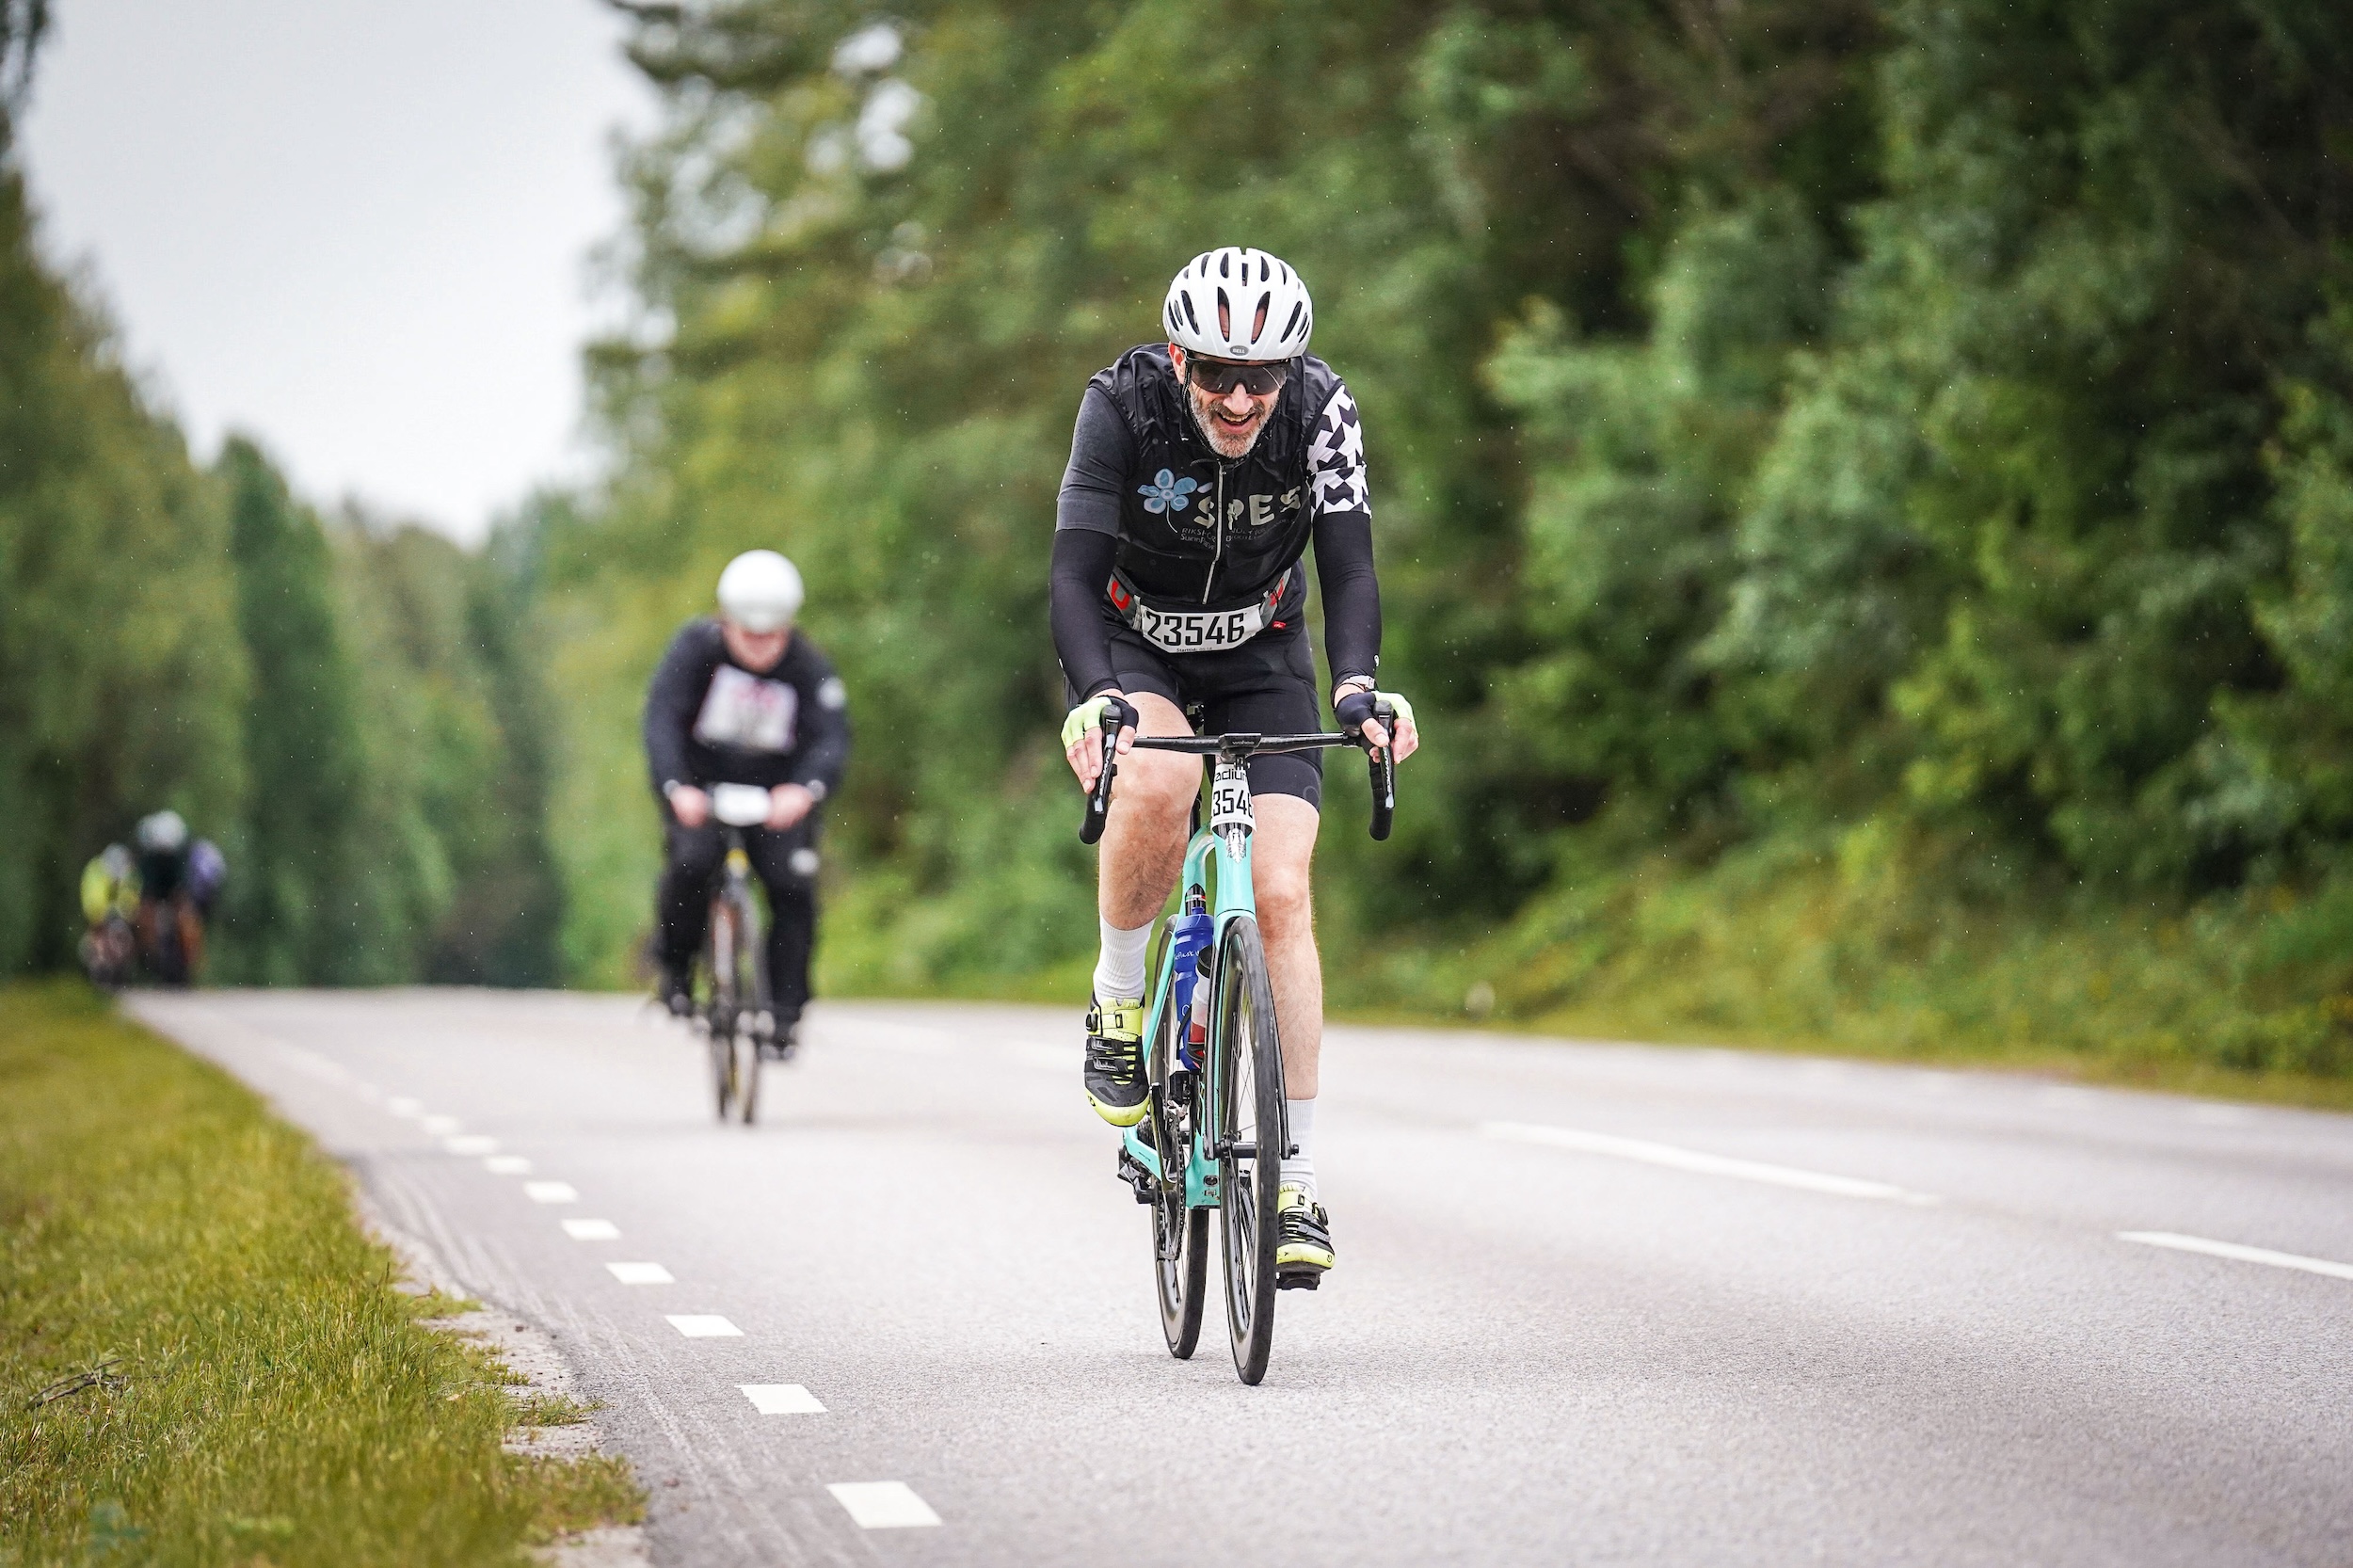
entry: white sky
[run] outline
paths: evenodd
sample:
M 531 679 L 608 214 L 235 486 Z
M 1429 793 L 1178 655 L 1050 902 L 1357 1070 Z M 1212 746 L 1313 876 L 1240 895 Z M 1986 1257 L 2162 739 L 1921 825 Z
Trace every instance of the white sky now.
M 618 54 L 621 21 L 597 0 L 60 0 L 37 72 L 21 143 L 53 263 L 89 265 L 126 338 L 128 360 L 180 416 L 206 462 L 229 427 L 256 436 L 314 501 L 349 496 L 470 539 L 539 479 L 582 472 L 580 345 L 617 303 L 591 298 L 587 252 L 625 220 L 607 137 L 616 123 L 650 124 L 653 97 Z

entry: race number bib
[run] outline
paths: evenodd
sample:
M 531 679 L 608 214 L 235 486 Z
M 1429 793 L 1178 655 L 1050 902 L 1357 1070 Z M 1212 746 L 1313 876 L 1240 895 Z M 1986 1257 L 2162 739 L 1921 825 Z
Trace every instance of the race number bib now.
M 1221 651 L 1238 647 L 1265 628 L 1267 612 L 1263 602 L 1233 611 L 1201 612 L 1163 612 L 1139 602 L 1135 608 L 1134 627 L 1152 646 L 1168 652 Z
M 1255 813 L 1246 777 L 1238 774 L 1231 776 L 1219 776 L 1212 782 L 1209 824 L 1212 830 L 1237 825 L 1246 831 L 1255 831 Z
M 794 747 L 798 698 L 796 690 L 787 682 L 761 679 L 731 665 L 721 664 L 714 673 L 693 731 L 696 738 L 705 744 L 762 752 L 786 753 Z

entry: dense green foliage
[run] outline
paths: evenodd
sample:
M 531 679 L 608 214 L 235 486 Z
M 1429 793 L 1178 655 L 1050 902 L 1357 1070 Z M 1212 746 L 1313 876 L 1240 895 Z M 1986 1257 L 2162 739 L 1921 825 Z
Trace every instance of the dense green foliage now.
M 231 968 L 257 977 L 632 977 L 658 843 L 634 721 L 655 657 L 736 551 L 782 547 L 810 579 L 807 625 L 848 676 L 860 734 L 850 787 L 831 807 L 830 983 L 888 988 L 1015 987 L 1084 955 L 1091 882 L 1052 736 L 1062 698 L 1042 602 L 1053 496 L 1084 376 L 1150 331 L 1166 276 L 1204 246 L 1243 240 L 1288 255 L 1317 287 L 1320 352 L 1348 376 L 1367 415 L 1393 683 L 1417 698 L 1431 744 L 1408 771 L 1398 840 L 1366 844 L 1355 770 L 1335 768 L 1321 905 L 1345 998 L 1644 1030 L 2070 1052 L 2330 1075 L 2346 1069 L 2353 1009 L 2353 302 L 2343 228 L 2353 204 L 2353 18 L 2284 0 L 1890 0 L 1308 5 L 1213 0 L 920 0 L 883 13 L 849 0 L 625 4 L 667 118 L 626 160 L 636 322 L 590 355 L 611 478 L 586 494 L 536 501 L 480 557 L 303 509 L 248 449 L 196 476 L 105 359 L 104 336 L 24 252 L 6 374 L 61 376 L 99 408 L 7 437 L 62 473 L 98 471 L 143 509 L 79 503 L 89 538 L 186 576 L 134 647 L 7 628 L 5 789 L 49 826 L 0 853 L 0 877 L 42 889 L 91 829 L 71 813 L 168 786 L 239 822 L 251 860 Z M 63 694 L 168 666 L 170 701 L 84 736 Z M 66 504 L 14 460 L 0 477 L 0 518 Z M 58 571 L 12 522 L 9 572 Z M 74 457 L 111 430 L 148 460 Z
M 514 1377 L 479 1348 L 418 1321 L 452 1303 L 394 1290 L 394 1258 L 355 1224 L 343 1172 L 225 1073 L 112 1016 L 82 987 L 54 984 L 0 989 L 0 1561 L 23 1566 L 115 1560 L 160 1564 L 523 1564 L 529 1541 L 642 1512 L 642 1496 L 621 1461 L 600 1457 L 573 1464 L 503 1453 L 502 1436 L 519 1417 L 544 1416 L 507 1395 Z
M 73 894 L 81 864 L 146 812 L 170 804 L 227 852 L 232 874 L 213 952 L 217 978 L 321 983 L 441 978 L 547 984 L 555 978 L 558 896 L 544 843 L 545 712 L 528 646 L 532 565 L 520 520 L 486 551 L 466 554 L 434 534 L 346 517 L 330 527 L 296 502 L 257 448 L 232 440 L 208 473 L 119 363 L 106 324 L 44 264 L 0 108 L 0 974 L 70 965 L 81 921 Z M 0 86 L 23 76 L 27 23 L 41 8 L 0 3 Z
M 1149 331 L 1165 276 L 1196 248 L 1239 240 L 1288 255 L 1318 288 L 1319 351 L 1349 376 L 1368 417 L 1393 681 L 1417 696 L 1433 745 L 1409 770 L 1399 842 L 1375 855 L 1355 831 L 1360 788 L 1340 769 L 1323 867 L 1325 923 L 1356 952 L 1356 994 L 1673 1029 L 2082 1047 L 2115 1030 L 2132 1053 L 2335 1072 L 2353 951 L 2333 888 L 2353 821 L 2353 325 L 2340 227 L 2353 191 L 2353 20 L 2295 4 L 1881 4 L 1325 6 L 936 0 L 892 10 L 903 51 L 843 48 L 877 13 L 827 0 L 739 0 L 708 7 L 634 6 L 637 61 L 669 91 L 667 126 L 631 161 L 642 328 L 598 351 L 601 409 L 619 461 L 608 494 L 546 535 L 568 712 L 562 781 L 570 960 L 584 973 L 622 974 L 654 842 L 627 722 L 657 648 L 735 549 L 774 542 L 808 569 L 811 628 L 849 673 L 863 726 L 854 787 L 834 816 L 848 863 L 831 962 L 837 979 L 888 985 L 994 985 L 1085 949 L 1089 888 L 1050 733 L 1061 700 L 1041 603 L 1053 492 L 1084 376 Z

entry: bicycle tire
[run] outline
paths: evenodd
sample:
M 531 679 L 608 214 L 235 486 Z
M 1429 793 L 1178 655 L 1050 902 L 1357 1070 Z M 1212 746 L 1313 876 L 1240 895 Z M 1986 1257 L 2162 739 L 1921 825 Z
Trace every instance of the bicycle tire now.
M 737 990 L 744 1006 L 735 1037 L 736 1092 L 740 1119 L 744 1126 L 754 1125 L 759 1102 L 763 1058 L 762 1040 L 774 1028 L 774 1001 L 767 971 L 764 935 L 760 914 L 747 888 L 739 883 L 730 889 L 729 900 L 737 907 Z
M 735 905 L 724 896 L 712 900 L 705 956 L 712 989 L 706 1014 L 707 1041 L 713 1076 L 716 1115 L 723 1124 L 729 1118 L 736 1091 L 735 1040 L 740 1001 L 736 989 L 737 975 L 736 955 L 740 943 Z
M 1271 1355 L 1275 1295 L 1279 1179 L 1286 1137 L 1280 1039 L 1261 938 L 1253 917 L 1237 915 L 1225 928 L 1216 967 L 1210 1076 L 1216 1086 L 1223 1246 L 1229 1336 L 1238 1375 L 1253 1386 L 1262 1380 Z
M 1173 1357 L 1189 1360 L 1197 1347 L 1207 1292 L 1209 1209 L 1188 1206 L 1184 1176 L 1186 1151 L 1191 1136 L 1192 1111 L 1176 1104 L 1169 1090 L 1170 1073 L 1177 1068 L 1177 1044 L 1185 1021 L 1177 1016 L 1172 986 L 1160 1029 L 1155 1034 L 1147 1069 L 1153 1110 L 1147 1123 L 1163 1178 L 1151 1205 L 1157 1298 L 1165 1342 Z

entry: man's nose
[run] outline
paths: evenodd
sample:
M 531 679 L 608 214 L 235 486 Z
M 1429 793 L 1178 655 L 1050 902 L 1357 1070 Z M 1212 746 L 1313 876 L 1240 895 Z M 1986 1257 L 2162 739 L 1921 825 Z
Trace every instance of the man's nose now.
M 1255 407 L 1256 400 L 1241 383 L 1237 382 L 1229 391 L 1224 402 L 1229 416 L 1237 418 L 1245 417 Z

